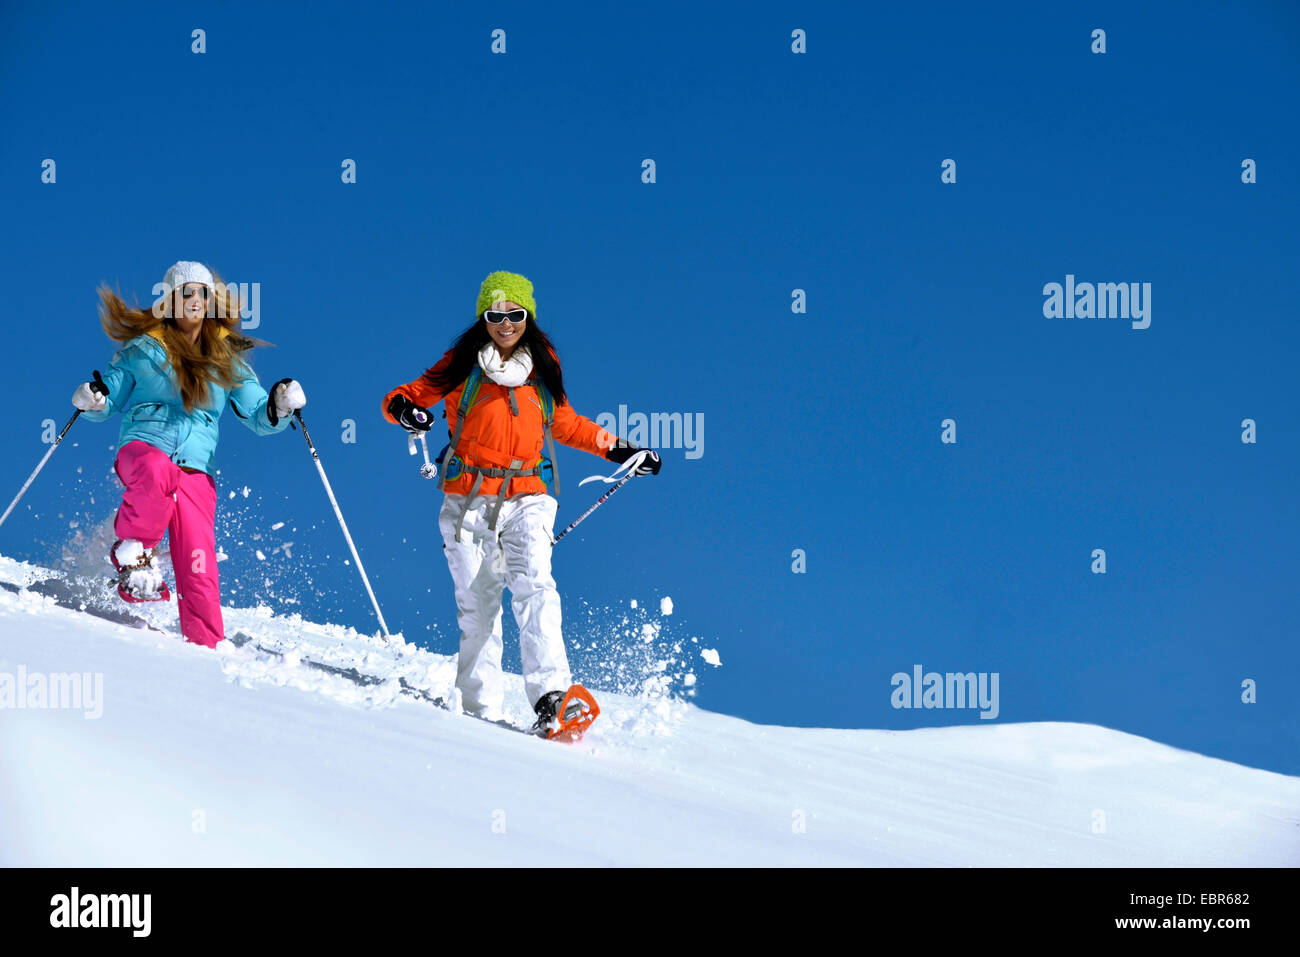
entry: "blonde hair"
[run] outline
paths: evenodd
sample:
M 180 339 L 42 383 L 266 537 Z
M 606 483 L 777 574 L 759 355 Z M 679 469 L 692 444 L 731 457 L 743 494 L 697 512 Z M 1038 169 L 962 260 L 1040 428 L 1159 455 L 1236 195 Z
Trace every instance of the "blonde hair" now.
M 191 413 L 195 407 L 206 408 L 210 399 L 209 383 L 230 390 L 242 377 L 241 364 L 246 364 L 241 354 L 256 346 L 266 346 L 270 343 L 242 336 L 238 331 L 240 314 L 237 287 L 225 284 L 213 270 L 214 285 L 209 301 L 208 315 L 204 319 L 197 342 L 181 331 L 170 314 L 174 289 L 148 308 L 127 305 L 118 293 L 103 285 L 98 290 L 100 300 L 99 315 L 101 325 L 109 338 L 122 344 L 140 335 L 153 335 L 164 346 L 174 370 L 185 409 Z

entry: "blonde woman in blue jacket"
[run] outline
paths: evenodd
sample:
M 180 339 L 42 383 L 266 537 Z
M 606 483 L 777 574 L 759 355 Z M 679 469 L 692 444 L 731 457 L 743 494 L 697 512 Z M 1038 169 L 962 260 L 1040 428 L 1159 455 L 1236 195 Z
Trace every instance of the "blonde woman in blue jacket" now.
M 103 421 L 115 413 L 123 414 L 115 469 L 125 488 L 114 526 L 117 537 L 109 557 L 118 572 L 118 593 L 127 601 L 169 600 L 171 594 L 153 560 L 164 532 L 169 533 L 172 562 L 176 576 L 181 633 L 188 641 L 214 648 L 224 637 L 215 544 L 215 504 L 214 459 L 219 433 L 218 421 L 227 405 L 254 434 L 267 435 L 286 430 L 294 411 L 306 405 L 302 387 L 292 379 L 279 380 L 268 395 L 242 354 L 258 343 L 239 334 L 239 307 L 232 291 L 200 263 L 181 261 L 166 270 L 163 295 L 151 309 L 131 308 L 106 287 L 101 289 L 100 321 L 107 335 L 122 345 L 103 378 L 107 396 L 85 382 L 74 393 L 72 402 L 91 421 Z

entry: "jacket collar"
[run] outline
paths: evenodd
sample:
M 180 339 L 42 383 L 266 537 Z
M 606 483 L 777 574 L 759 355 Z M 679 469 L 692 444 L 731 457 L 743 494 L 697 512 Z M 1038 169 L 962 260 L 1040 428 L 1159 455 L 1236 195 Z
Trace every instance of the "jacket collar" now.
M 142 338 L 149 338 L 155 341 L 164 353 L 168 352 L 161 328 L 157 328 L 147 332 Z M 224 326 L 220 326 L 219 338 L 224 339 L 230 335 L 230 330 Z

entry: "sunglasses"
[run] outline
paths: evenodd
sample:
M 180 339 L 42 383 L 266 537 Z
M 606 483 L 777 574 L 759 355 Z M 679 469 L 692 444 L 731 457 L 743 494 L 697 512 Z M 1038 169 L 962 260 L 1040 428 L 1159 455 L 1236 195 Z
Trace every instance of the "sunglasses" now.
M 209 296 L 209 290 L 206 285 L 198 284 L 184 284 L 181 290 L 183 299 L 188 299 L 196 296 L 200 296 L 206 301 Z
M 486 322 L 492 324 L 499 324 L 508 319 L 511 322 L 516 324 L 524 322 L 528 314 L 526 309 L 517 309 L 506 312 L 491 310 L 487 310 L 483 313 L 483 317 Z

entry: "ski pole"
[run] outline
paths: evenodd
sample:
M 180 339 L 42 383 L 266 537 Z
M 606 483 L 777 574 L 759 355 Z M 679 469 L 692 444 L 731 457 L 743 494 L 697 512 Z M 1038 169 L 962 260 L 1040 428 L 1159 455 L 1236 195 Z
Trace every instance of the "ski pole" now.
M 427 479 L 437 478 L 437 467 L 429 458 L 426 435 L 422 431 L 419 435 L 418 440 L 423 452 L 424 463 L 420 469 L 421 476 Z M 415 435 L 408 433 L 408 454 L 412 455 L 416 454 L 415 444 L 417 440 Z
M 641 450 L 632 456 L 610 476 L 590 476 L 579 483 L 579 486 L 591 481 L 615 482 L 612 487 L 605 492 L 599 499 L 551 541 L 553 546 L 604 503 L 630 479 L 636 476 L 637 471 L 647 454 L 647 450 Z M 615 481 L 615 477 L 626 469 L 626 473 L 622 478 Z
M 350 534 L 315 447 L 311 439 L 300 410 L 294 410 L 294 415 L 301 429 L 324 486 L 364 585 L 374 608 L 383 634 L 386 639 L 391 637 L 381 611 Z
M 592 505 L 552 540 L 553 546 L 579 524 L 589 516 L 632 478 L 636 476 L 631 471 L 609 489 Z
M 40 461 L 3 514 L 0 518 L 0 526 L 4 523 L 25 493 L 34 481 L 72 426 L 81 414 L 82 410 L 77 409 L 62 429 Z M 94 370 L 94 381 L 91 385 L 92 390 L 103 396 L 109 395 L 109 389 L 104 383 L 98 370 Z

